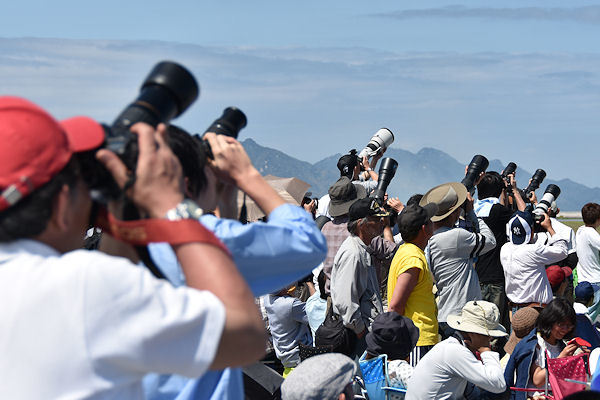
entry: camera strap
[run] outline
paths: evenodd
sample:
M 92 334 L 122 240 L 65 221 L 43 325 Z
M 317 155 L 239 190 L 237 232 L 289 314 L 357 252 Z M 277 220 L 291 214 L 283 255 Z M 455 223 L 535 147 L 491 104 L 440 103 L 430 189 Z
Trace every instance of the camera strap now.
M 184 219 L 176 221 L 172 221 L 165 219 L 145 219 L 130 221 L 123 221 L 116 218 L 104 208 L 98 212 L 97 225 L 101 229 L 115 238 L 135 246 L 144 246 L 150 243 L 164 242 L 174 245 L 196 242 L 207 244 L 217 247 L 230 256 L 230 252 L 226 247 L 215 235 L 196 220 L 190 219 Z

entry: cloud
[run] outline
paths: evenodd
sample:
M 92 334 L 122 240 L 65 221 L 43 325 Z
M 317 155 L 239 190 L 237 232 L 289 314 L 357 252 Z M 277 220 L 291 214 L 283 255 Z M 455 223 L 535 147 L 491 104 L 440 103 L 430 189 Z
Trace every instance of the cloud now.
M 485 7 L 467 7 L 460 5 L 451 5 L 446 7 L 401 10 L 393 12 L 376 14 L 373 16 L 403 20 L 421 18 L 440 18 L 463 19 L 467 18 L 480 19 L 509 20 L 529 20 L 552 21 L 569 21 L 590 24 L 600 24 L 600 6 L 595 5 L 569 8 L 563 7 L 558 8 L 534 7 L 505 8 Z
M 21 38 L 0 40 L 0 85 L 3 94 L 15 94 L 30 98 L 61 118 L 83 113 L 108 123 L 137 96 L 141 84 L 153 65 L 160 60 L 174 60 L 186 66 L 195 76 L 201 87 L 200 99 L 176 122 L 194 133 L 202 131 L 229 105 L 239 106 L 248 116 L 248 126 L 242 133 L 242 137 L 252 137 L 262 144 L 278 148 L 295 157 L 313 162 L 331 154 L 361 146 L 381 126 L 388 126 L 397 136 L 396 146 L 412 151 L 428 146 L 438 148 L 465 162 L 478 153 L 505 160 L 522 161 L 523 167 L 534 170 L 564 158 L 565 147 L 560 145 L 568 134 L 569 144 L 589 143 L 571 151 L 568 161 L 553 163 L 557 178 L 567 177 L 596 186 L 595 170 L 583 165 L 584 160 L 596 160 L 597 139 L 596 127 L 600 125 L 600 54 L 522 53 L 388 52 L 366 48 L 333 48 L 288 47 L 282 48 L 216 47 L 164 42 L 76 40 Z M 555 143 L 541 151 L 540 143 Z

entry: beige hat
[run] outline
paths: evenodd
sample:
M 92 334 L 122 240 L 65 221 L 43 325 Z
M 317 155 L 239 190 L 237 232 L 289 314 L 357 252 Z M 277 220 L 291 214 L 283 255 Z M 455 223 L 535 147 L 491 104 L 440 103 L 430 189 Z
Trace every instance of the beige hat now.
M 512 354 L 515 347 L 521 339 L 528 335 L 535 326 L 539 313 L 534 307 L 523 307 L 513 314 L 511 322 L 511 325 L 513 329 L 509 338 L 509 339 L 504 347 L 505 352 Z
M 431 221 L 435 222 L 443 220 L 463 204 L 467 197 L 467 189 L 462 183 L 456 182 L 450 182 L 435 187 L 431 189 L 424 195 L 419 204 L 423 206 L 430 203 L 434 203 L 438 205 L 438 211 L 435 216 L 431 218 Z
M 449 315 L 447 318 L 447 324 L 452 328 L 459 331 L 480 334 L 495 337 L 499 337 L 508 336 L 503 326 L 499 324 L 499 311 L 496 305 L 486 301 L 478 300 L 476 301 L 469 301 L 463 308 L 460 315 Z

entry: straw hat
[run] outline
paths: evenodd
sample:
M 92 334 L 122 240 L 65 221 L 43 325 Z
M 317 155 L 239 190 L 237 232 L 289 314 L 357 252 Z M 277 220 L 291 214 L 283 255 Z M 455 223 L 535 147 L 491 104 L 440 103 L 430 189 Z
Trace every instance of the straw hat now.
M 464 332 L 481 334 L 493 337 L 501 337 L 508 336 L 503 326 L 499 324 L 499 311 L 496 305 L 490 302 L 478 300 L 468 302 L 463 308 L 460 315 L 448 315 L 447 322 L 450 327 L 456 330 Z
M 449 182 L 435 187 L 431 189 L 424 195 L 419 204 L 423 206 L 427 204 L 434 203 L 438 205 L 438 210 L 435 216 L 431 217 L 431 221 L 436 222 L 443 220 L 463 204 L 467 197 L 467 189 L 462 183 L 456 182 Z

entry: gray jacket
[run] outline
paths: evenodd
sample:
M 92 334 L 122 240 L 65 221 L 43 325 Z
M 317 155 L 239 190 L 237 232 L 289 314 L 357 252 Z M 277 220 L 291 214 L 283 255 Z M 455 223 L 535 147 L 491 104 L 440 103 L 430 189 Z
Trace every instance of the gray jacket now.
M 474 268 L 473 259 L 493 249 L 496 244 L 494 235 L 482 219 L 477 219 L 476 214 L 472 212 L 467 215 L 467 219 L 478 227 L 479 232 L 471 232 L 462 228 L 449 228 L 445 227 L 437 229 L 429 241 L 425 253 L 438 290 L 438 322 L 447 322 L 447 316 L 451 314 L 460 314 L 463 306 L 469 301 L 482 299 L 478 276 Z
M 344 325 L 358 334 L 365 330 L 371 323 L 376 316 L 383 312 L 383 308 L 378 285 L 376 274 L 371 261 L 371 256 L 362 240 L 356 236 L 350 236 L 341 245 L 335 257 L 331 278 L 331 293 L 333 310 L 342 317 Z

